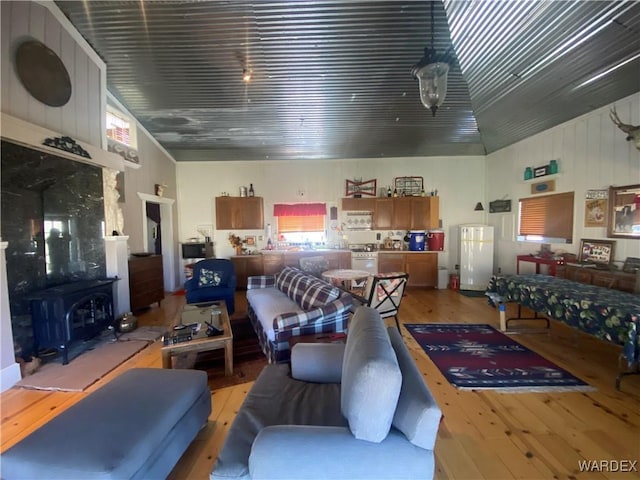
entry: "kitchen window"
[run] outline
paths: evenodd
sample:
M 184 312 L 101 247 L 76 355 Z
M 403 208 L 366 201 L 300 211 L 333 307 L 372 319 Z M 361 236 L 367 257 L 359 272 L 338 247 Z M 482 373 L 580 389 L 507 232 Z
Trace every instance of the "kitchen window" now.
M 323 203 L 315 203 L 313 204 L 278 204 L 274 205 L 274 215 L 277 220 L 277 224 L 278 238 L 288 242 L 301 242 L 320 243 L 325 241 L 326 235 L 326 228 L 325 224 L 326 216 L 326 205 Z
M 572 243 L 573 231 L 574 192 L 563 193 L 538 197 L 523 198 L 519 200 L 519 221 L 518 240 L 523 241 L 559 243 Z

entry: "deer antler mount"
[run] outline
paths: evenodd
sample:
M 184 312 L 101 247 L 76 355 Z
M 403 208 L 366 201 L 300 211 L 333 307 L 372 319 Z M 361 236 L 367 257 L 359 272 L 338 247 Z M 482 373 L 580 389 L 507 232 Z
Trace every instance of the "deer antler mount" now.
M 609 116 L 613 123 L 621 130 L 627 134 L 626 140 L 629 141 L 633 140 L 635 145 L 636 149 L 640 150 L 640 125 L 636 126 L 630 124 L 626 124 L 621 122 L 616 111 L 614 106 L 609 112 Z

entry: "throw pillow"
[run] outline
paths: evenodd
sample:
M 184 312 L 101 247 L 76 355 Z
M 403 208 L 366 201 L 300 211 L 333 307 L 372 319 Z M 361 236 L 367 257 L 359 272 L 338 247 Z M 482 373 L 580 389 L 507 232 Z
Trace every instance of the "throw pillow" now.
M 348 421 L 349 427 L 355 438 L 378 443 L 385 439 L 389 432 L 399 398 L 402 382 L 402 376 L 397 359 L 382 319 L 377 311 L 369 307 L 359 307 L 350 323 L 343 363 L 341 393 L 341 411 Z
M 299 303 L 303 310 L 312 310 L 310 309 L 321 307 L 337 299 L 340 294 L 340 290 L 336 287 L 317 281 L 311 282 L 304 292 Z
M 201 268 L 200 271 L 198 281 L 198 286 L 217 286 L 221 285 L 224 272 L 210 270 L 205 268 Z

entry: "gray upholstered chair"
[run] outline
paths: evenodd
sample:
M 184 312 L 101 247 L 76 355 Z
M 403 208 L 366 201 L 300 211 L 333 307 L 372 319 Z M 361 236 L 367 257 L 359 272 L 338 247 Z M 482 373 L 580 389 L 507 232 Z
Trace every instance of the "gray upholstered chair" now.
M 317 277 L 322 278 L 321 274 L 325 271 L 329 270 L 329 265 L 327 260 L 322 256 L 312 256 L 308 257 L 304 257 L 299 260 L 300 269 Z

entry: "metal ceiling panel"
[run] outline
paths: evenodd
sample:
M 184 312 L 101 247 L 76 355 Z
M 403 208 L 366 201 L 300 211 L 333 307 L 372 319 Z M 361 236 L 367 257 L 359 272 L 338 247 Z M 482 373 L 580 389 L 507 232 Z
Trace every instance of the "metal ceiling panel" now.
M 361 158 L 448 155 L 480 155 L 505 146 L 638 90 L 638 59 L 589 86 L 574 88 L 589 75 L 639 51 L 638 23 L 640 3 L 627 1 L 603 2 L 508 1 L 500 2 L 481 0 L 435 2 L 435 48 L 442 53 L 453 44 L 462 65 L 454 64 L 450 70 L 447 98 L 435 117 L 421 105 L 417 81 L 411 77 L 411 68 L 420 58 L 431 37 L 429 0 L 384 1 L 316 0 L 312 1 L 56 1 L 58 6 L 106 62 L 108 89 L 177 160 L 239 160 Z M 244 68 L 253 73 L 249 85 L 241 80 Z
M 640 3 L 633 1 L 587 1 L 541 2 L 519 1 L 501 2 L 445 0 L 452 38 L 470 94 L 481 135 L 488 153 L 499 149 L 640 90 Z M 583 85 L 585 81 L 625 60 L 634 59 L 630 62 L 596 81 Z

